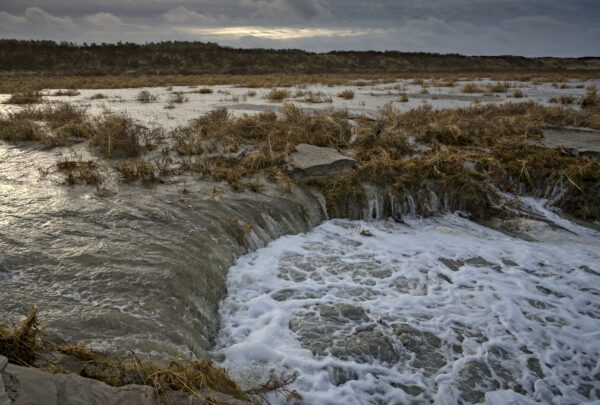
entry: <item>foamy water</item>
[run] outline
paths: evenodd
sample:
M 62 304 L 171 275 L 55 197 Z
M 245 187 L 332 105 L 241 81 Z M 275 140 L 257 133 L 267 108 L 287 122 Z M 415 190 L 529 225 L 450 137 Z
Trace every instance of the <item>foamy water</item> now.
M 546 210 L 537 200 L 528 200 L 529 207 L 561 223 L 556 227 L 537 221 L 513 221 L 509 226 L 531 236 L 527 242 L 454 215 L 430 219 L 411 219 L 406 224 L 336 220 L 327 222 L 308 233 L 280 238 L 266 247 L 239 259 L 228 275 L 228 296 L 221 305 L 222 326 L 217 351 L 224 365 L 241 378 L 259 378 L 272 370 L 298 373 L 294 386 L 309 404 L 426 403 L 451 404 L 485 402 L 492 404 L 554 403 L 559 404 L 597 403 L 600 398 L 600 233 L 571 223 Z M 361 236 L 361 230 L 368 230 L 373 236 Z

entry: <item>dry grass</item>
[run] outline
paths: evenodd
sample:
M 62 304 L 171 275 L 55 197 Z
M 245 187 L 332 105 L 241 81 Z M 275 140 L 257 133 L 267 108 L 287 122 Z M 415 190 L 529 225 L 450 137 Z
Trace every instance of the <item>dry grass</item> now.
M 249 184 L 241 181 L 243 177 L 259 171 L 265 171 L 269 177 L 286 182 L 290 180 L 285 173 L 285 158 L 292 151 L 294 146 L 300 143 L 308 143 L 320 146 L 347 147 L 352 132 L 351 125 L 346 112 L 330 111 L 326 113 L 306 113 L 294 105 L 284 104 L 279 115 L 272 112 L 265 112 L 250 116 L 232 117 L 225 108 L 216 109 L 190 122 L 188 126 L 178 128 L 172 131 L 173 151 L 180 155 L 217 154 L 221 158 L 209 159 L 204 156 L 191 159 L 184 159 L 181 163 L 179 170 L 189 170 L 211 176 L 215 180 L 228 182 L 234 189 L 238 190 Z M 241 145 L 253 145 L 252 152 L 237 158 L 226 157 L 238 152 Z
M 149 185 L 160 181 L 160 179 L 156 174 L 155 168 L 151 162 L 146 160 L 136 160 L 134 161 L 125 161 L 117 163 L 113 167 L 119 174 L 122 181 L 128 183 L 134 182 L 139 180 L 144 184 Z
M 347 89 L 349 90 L 345 90 L 337 94 L 338 97 L 349 100 L 353 99 L 355 95 L 354 91 Z
M 142 103 L 148 103 L 156 101 L 159 97 L 157 95 L 153 94 L 146 90 L 142 90 L 138 94 L 137 93 L 136 100 Z
M 65 90 L 59 90 L 53 93 L 52 95 L 55 96 L 76 96 L 80 94 L 80 92 L 75 89 L 67 89 Z
M 0 324 L 0 354 L 8 358 L 11 363 L 28 366 L 32 365 L 38 354 L 41 349 L 40 335 L 42 331 L 38 322 L 36 312 L 33 307 L 31 311 L 23 323 L 18 327 L 11 327 L 4 324 Z
M 82 138 L 89 138 L 93 130 L 87 119 L 85 108 L 75 107 L 66 103 L 59 104 L 36 109 L 28 108 L 15 112 L 10 113 L 0 119 L 0 139 L 10 142 L 21 142 L 32 141 L 41 143 L 48 147 L 65 146 L 71 145 L 75 141 Z
M 180 104 L 189 101 L 189 98 L 184 95 L 184 93 L 180 92 L 174 92 L 170 97 L 168 101 L 171 103 Z
M 322 92 L 314 92 L 310 91 L 305 94 L 303 100 L 301 101 L 308 103 L 332 103 L 332 97 Z
M 104 99 L 108 98 L 105 94 L 101 93 L 97 93 L 93 95 L 89 98 L 92 100 Z
M 152 129 L 137 123 L 131 117 L 124 115 L 113 115 L 111 114 L 95 120 L 94 125 L 94 133 L 90 140 L 89 146 L 91 150 L 101 157 L 109 159 L 114 158 L 128 158 L 142 155 L 145 151 L 154 149 L 163 142 L 164 134 L 164 130 L 160 128 Z
M 12 143 L 34 141 L 39 141 L 44 137 L 43 130 L 39 125 L 39 124 L 25 115 L 20 113 L 10 113 L 5 117 L 0 118 L 0 139 Z
M 190 93 L 205 94 L 212 94 L 213 92 L 214 91 L 210 88 L 208 88 L 204 87 L 196 90 L 190 91 Z
M 240 87 L 262 88 L 288 87 L 306 84 L 337 85 L 350 85 L 362 87 L 383 82 L 388 82 L 398 79 L 408 79 L 426 84 L 425 80 L 435 79 L 442 82 L 449 82 L 456 79 L 456 75 L 445 72 L 414 71 L 410 72 L 384 73 L 333 73 L 311 74 L 250 74 L 240 75 L 230 74 L 176 75 L 172 74 L 162 75 L 109 75 L 93 76 L 59 75 L 53 76 L 10 74 L 0 75 L 0 93 L 21 93 L 33 90 L 50 89 L 109 89 L 200 85 L 204 86 L 227 85 L 236 85 Z M 461 73 L 461 80 L 474 80 L 481 77 L 488 77 L 497 81 L 529 81 L 533 79 L 536 83 L 556 82 L 565 78 L 563 72 L 534 71 L 536 70 L 522 71 L 513 69 L 508 70 Z M 596 79 L 600 77 L 600 71 L 584 70 L 573 70 L 568 72 L 569 78 L 581 80 Z
M 68 185 L 82 184 L 99 185 L 105 181 L 99 172 L 99 165 L 93 161 L 85 161 L 75 155 L 75 159 L 68 159 L 60 160 L 56 165 L 57 168 L 65 174 L 65 180 Z
M 485 86 L 487 91 L 491 93 L 503 93 L 505 92 L 510 88 L 515 86 L 511 83 L 506 81 L 502 82 L 497 82 L 487 83 Z
M 278 377 L 272 376 L 265 383 L 244 391 L 229 376 L 227 371 L 206 360 L 197 360 L 179 355 L 168 361 L 156 361 L 150 358 L 139 357 L 133 352 L 127 355 L 107 355 L 93 351 L 81 345 L 57 345 L 49 340 L 39 322 L 35 308 L 33 308 L 21 325 L 12 327 L 0 323 L 0 354 L 7 357 L 11 363 L 29 367 L 38 366 L 53 372 L 66 373 L 70 372 L 51 361 L 53 354 L 60 354 L 71 362 L 79 363 L 82 367 L 81 376 L 102 381 L 113 386 L 122 386 L 130 384 L 145 385 L 151 387 L 155 398 L 164 403 L 170 403 L 170 392 L 176 391 L 185 392 L 210 404 L 216 405 L 210 394 L 211 391 L 225 394 L 237 399 L 254 403 L 265 403 L 265 395 L 270 392 L 282 394 L 290 398 L 301 398 L 296 392 L 288 389 L 295 379 L 295 375 Z
M 43 96 L 41 92 L 37 91 L 28 91 L 24 92 L 20 92 L 12 94 L 10 98 L 4 104 L 20 104 L 18 105 L 27 104 L 37 104 L 43 102 Z
M 179 127 L 172 131 L 171 134 L 174 146 L 174 150 L 180 155 L 198 155 L 203 153 L 204 149 L 202 146 L 202 139 L 193 128 L 189 127 Z
M 569 105 L 574 103 L 577 101 L 576 97 L 566 95 L 568 96 L 561 96 L 557 99 L 554 99 L 561 104 L 565 105 Z
M 597 94 L 596 92 L 596 88 L 594 86 L 590 86 L 586 95 L 581 97 L 578 101 L 578 103 L 581 108 L 590 108 L 595 107 L 600 105 L 600 98 Z
M 436 87 L 454 87 L 455 85 L 455 81 L 452 77 L 451 79 L 445 79 L 438 82 L 434 82 L 436 83 L 432 84 Z
M 113 165 L 123 181 L 155 182 L 174 172 L 192 171 L 219 181 L 226 181 L 236 190 L 251 188 L 251 176 L 258 172 L 288 188 L 292 181 L 286 174 L 287 157 L 300 142 L 350 151 L 359 165 L 338 179 L 313 180 L 309 184 L 322 190 L 331 216 L 361 217 L 364 200 L 363 183 L 373 183 L 402 203 L 412 199 L 418 213 L 427 214 L 447 209 L 464 211 L 478 217 L 503 213 L 498 207 L 498 190 L 510 193 L 544 196 L 551 190 L 563 190 L 555 204 L 570 213 L 585 219 L 600 219 L 599 164 L 586 159 L 564 156 L 557 151 L 534 146 L 531 142 L 541 137 L 543 127 L 570 125 L 600 128 L 600 115 L 597 95 L 590 90 L 581 103 L 582 110 L 563 107 L 544 107 L 533 102 L 510 103 L 502 105 L 475 105 L 466 108 L 437 110 L 425 106 L 401 114 L 386 104 L 374 118 L 361 117 L 350 119 L 347 112 L 328 109 L 322 112 L 307 112 L 291 104 L 284 104 L 279 113 L 268 112 L 234 117 L 223 107 L 203 115 L 170 133 L 171 142 L 163 143 L 163 133 L 142 126 L 123 116 L 107 116 L 92 122 L 90 147 L 102 158 L 124 157 L 130 160 Z M 149 160 L 145 153 L 163 144 L 163 161 Z M 45 118 L 49 127 L 59 125 L 61 114 L 54 112 L 52 118 Z M 24 125 L 15 119 L 15 124 L 26 126 L 38 119 L 30 115 Z M 390 216 L 395 212 L 390 199 L 386 204 L 386 211 Z M 34 126 L 29 138 L 39 139 Z M 74 115 L 65 108 L 64 117 Z M 436 201 L 444 201 L 444 206 L 436 206 Z
M 467 83 L 461 88 L 461 92 L 470 94 L 473 93 L 479 93 L 483 91 L 475 84 L 471 83 Z
M 266 99 L 273 102 L 280 102 L 287 98 L 291 97 L 291 93 L 289 90 L 283 89 L 272 89 L 265 97 Z

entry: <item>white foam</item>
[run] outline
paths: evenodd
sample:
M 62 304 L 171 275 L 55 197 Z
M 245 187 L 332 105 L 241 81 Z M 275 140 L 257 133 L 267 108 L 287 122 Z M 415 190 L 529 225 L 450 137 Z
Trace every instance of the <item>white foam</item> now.
M 452 404 L 483 399 L 492 404 L 529 403 L 577 404 L 599 399 L 597 375 L 600 371 L 600 265 L 599 234 L 570 223 L 564 232 L 578 237 L 531 242 L 513 238 L 452 214 L 440 218 L 407 220 L 407 226 L 389 222 L 329 221 L 306 234 L 284 237 L 238 260 L 228 275 L 228 296 L 221 305 L 222 326 L 216 351 L 225 356 L 222 365 L 244 376 L 263 376 L 269 369 L 299 373 L 294 387 L 304 396 L 306 403 L 325 404 L 405 403 L 410 402 Z M 372 351 L 350 350 L 352 339 L 365 330 L 383 335 L 395 354 L 391 360 Z M 421 352 L 410 344 L 410 335 L 397 335 L 394 331 L 397 326 L 411 327 L 441 339 L 439 346 Z M 364 310 L 367 317 L 352 314 L 340 321 L 324 317 L 324 309 L 343 305 Z M 458 272 L 441 262 L 439 258 L 464 261 Z M 482 380 L 476 381 L 476 364 L 483 364 Z M 368 229 L 374 237 L 361 236 L 360 229 Z M 434 368 L 427 372 L 423 364 Z

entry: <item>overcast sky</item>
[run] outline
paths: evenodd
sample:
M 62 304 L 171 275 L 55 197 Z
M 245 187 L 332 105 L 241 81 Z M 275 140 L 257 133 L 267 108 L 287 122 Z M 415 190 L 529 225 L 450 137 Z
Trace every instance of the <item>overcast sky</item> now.
M 489 55 L 509 54 L 531 56 L 600 56 L 600 0 L 308 0 L 32 0 L 0 0 L 0 38 L 65 40 L 76 42 L 94 42 L 184 40 L 210 41 L 236 47 L 299 48 L 314 51 L 347 50 L 390 50 Z

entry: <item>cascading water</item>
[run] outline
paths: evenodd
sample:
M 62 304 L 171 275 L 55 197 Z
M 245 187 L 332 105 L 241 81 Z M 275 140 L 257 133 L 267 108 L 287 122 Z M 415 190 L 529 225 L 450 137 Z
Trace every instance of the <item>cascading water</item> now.
M 52 166 L 67 150 L 40 151 L 0 144 L 0 317 L 5 321 L 16 320 L 35 305 L 43 322 L 56 338 L 111 351 L 134 351 L 159 354 L 187 353 L 192 346 L 198 356 L 206 356 L 218 331 L 218 303 L 226 294 L 225 277 L 228 269 L 245 250 L 240 241 L 250 249 L 255 249 L 284 234 L 307 231 L 325 218 L 318 196 L 295 188 L 284 194 L 277 185 L 264 184 L 260 193 L 228 193 L 228 187 L 183 176 L 150 189 L 137 186 L 123 186 L 112 196 L 88 186 L 65 187 L 58 172 L 42 177 L 36 168 Z M 243 224 L 252 223 L 252 229 L 244 231 Z M 215 195 L 214 186 L 220 191 Z
M 493 229 L 453 214 L 427 219 L 404 217 L 405 225 L 386 220 L 367 222 L 361 221 L 331 220 L 305 234 L 283 237 L 264 248 L 243 257 L 228 271 L 228 296 L 221 305 L 222 326 L 216 352 L 224 366 L 243 379 L 260 378 L 273 370 L 299 374 L 294 388 L 303 394 L 307 403 L 330 404 L 474 403 L 486 400 L 493 404 L 554 403 L 558 404 L 589 403 L 600 399 L 600 347 L 597 343 L 600 331 L 600 233 L 573 223 L 546 209 L 543 201 L 525 197 L 523 207 L 544 221 L 527 220 L 491 221 Z M 377 205 L 376 201 L 369 205 L 369 218 Z

